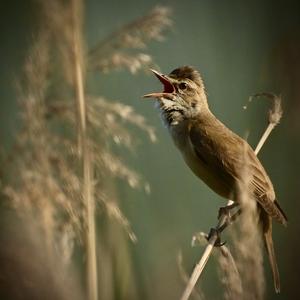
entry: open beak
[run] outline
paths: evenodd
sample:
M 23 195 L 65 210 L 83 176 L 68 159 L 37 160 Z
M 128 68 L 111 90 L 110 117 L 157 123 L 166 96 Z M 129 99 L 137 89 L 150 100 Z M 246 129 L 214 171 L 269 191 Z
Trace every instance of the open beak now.
M 159 92 L 147 94 L 142 97 L 147 98 L 172 98 L 173 95 L 172 95 L 175 91 L 175 89 L 172 83 L 170 78 L 166 75 L 160 73 L 154 70 L 150 69 L 163 85 L 164 89 L 162 92 Z

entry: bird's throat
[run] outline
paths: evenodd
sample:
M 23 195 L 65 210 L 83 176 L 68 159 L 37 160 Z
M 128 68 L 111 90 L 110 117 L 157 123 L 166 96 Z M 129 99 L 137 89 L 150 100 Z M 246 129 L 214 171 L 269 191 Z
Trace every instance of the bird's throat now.
M 183 121 L 185 118 L 185 113 L 186 109 L 181 105 L 180 105 L 175 101 L 163 98 L 158 102 L 158 106 L 161 112 L 162 119 L 164 123 L 167 127 L 176 125 Z

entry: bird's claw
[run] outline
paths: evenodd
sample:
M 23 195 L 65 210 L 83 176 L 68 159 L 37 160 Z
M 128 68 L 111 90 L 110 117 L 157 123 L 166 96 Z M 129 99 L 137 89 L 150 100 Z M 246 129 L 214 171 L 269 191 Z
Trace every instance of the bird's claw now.
M 229 206 L 222 206 L 224 207 L 220 207 L 218 213 L 218 220 L 223 216 L 224 216 L 228 219 L 230 219 L 231 213 L 230 214 L 231 207 Z
M 236 202 L 233 203 L 219 208 L 218 215 L 218 219 L 219 221 L 221 217 L 224 216 L 227 220 L 231 220 L 232 215 L 231 212 L 234 208 L 239 207 L 239 204 Z
M 226 241 L 222 242 L 221 243 L 220 232 L 219 230 L 215 228 L 211 228 L 209 233 L 206 238 L 208 242 L 212 236 L 216 235 L 217 237 L 217 238 L 214 244 L 215 247 L 220 247 L 226 244 Z

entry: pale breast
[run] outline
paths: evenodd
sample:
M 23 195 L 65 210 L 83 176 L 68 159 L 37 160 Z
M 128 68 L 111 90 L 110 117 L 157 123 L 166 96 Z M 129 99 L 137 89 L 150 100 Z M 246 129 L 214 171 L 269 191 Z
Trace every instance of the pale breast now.
M 222 197 L 226 198 L 230 198 L 232 192 L 228 186 L 222 181 L 213 169 L 205 161 L 200 159 L 195 152 L 194 148 L 190 140 L 188 130 L 187 122 L 180 122 L 179 124 L 169 127 L 170 133 L 175 144 L 180 151 L 186 163 L 196 176 L 206 183 L 209 187 Z

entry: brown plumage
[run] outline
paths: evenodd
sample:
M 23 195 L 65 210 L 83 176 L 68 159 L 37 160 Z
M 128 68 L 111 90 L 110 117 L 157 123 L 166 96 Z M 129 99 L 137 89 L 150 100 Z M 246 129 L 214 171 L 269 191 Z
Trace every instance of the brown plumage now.
M 211 112 L 208 106 L 203 82 L 199 73 L 192 67 L 186 66 L 174 70 L 167 76 L 154 71 L 155 74 L 164 86 L 164 91 L 160 93 L 153 93 L 144 96 L 157 98 L 164 122 L 168 128 L 175 144 L 181 152 L 185 161 L 192 171 L 212 189 L 221 196 L 235 201 L 239 201 L 238 183 L 244 180 L 242 170 L 246 167 L 250 183 L 247 192 L 256 199 L 262 231 L 273 275 L 276 293 L 280 291 L 280 285 L 279 274 L 272 239 L 272 218 L 285 226 L 288 220 L 276 200 L 273 185 L 266 172 L 250 145 L 220 122 Z

